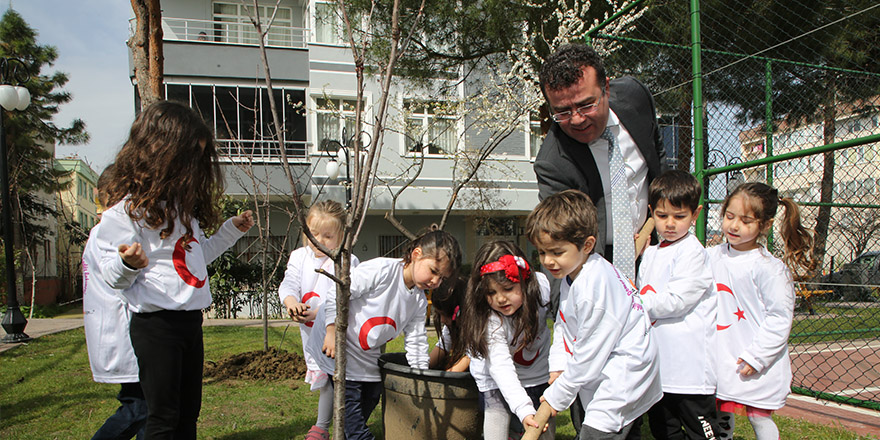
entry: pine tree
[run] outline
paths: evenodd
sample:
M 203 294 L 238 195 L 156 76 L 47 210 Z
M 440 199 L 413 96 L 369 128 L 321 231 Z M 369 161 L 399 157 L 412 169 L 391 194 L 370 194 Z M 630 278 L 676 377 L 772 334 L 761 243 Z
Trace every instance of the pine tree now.
M 15 248 L 45 239 L 49 231 L 44 219 L 56 215 L 54 195 L 58 190 L 65 188 L 68 183 L 61 183 L 67 172 L 55 169 L 53 165 L 54 155 L 44 147 L 58 143 L 75 144 L 86 142 L 88 138 L 84 122 L 79 119 L 74 120 L 69 127 L 59 127 L 51 120 L 59 111 L 59 106 L 73 99 L 68 92 L 60 90 L 68 81 L 67 75 L 60 72 L 45 74 L 42 70 L 53 65 L 57 57 L 57 51 L 54 47 L 38 45 L 36 40 L 37 34 L 16 11 L 9 8 L 0 21 L 0 56 L 17 59 L 23 62 L 27 80 L 23 85 L 31 94 L 31 104 L 23 111 L 3 111 L 3 133 L 6 137 L 10 190 L 12 197 L 12 213 Z M 19 78 L 3 78 L 7 82 L 14 82 Z

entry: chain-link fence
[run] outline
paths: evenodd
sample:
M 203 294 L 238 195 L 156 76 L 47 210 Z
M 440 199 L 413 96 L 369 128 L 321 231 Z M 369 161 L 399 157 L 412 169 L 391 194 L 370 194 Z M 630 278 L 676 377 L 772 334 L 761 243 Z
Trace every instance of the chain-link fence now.
M 706 223 L 697 229 L 709 247 L 721 242 L 720 204 L 730 189 L 745 181 L 765 181 L 800 204 L 804 224 L 815 231 L 817 272 L 799 275 L 797 304 L 790 342 L 794 391 L 880 409 L 880 281 L 880 54 L 880 5 L 874 0 L 822 1 L 794 0 L 747 1 L 743 0 L 690 1 L 659 0 L 642 2 L 617 20 L 638 16 L 631 25 L 615 35 L 604 34 L 602 26 L 590 34 L 591 43 L 604 53 L 610 76 L 633 75 L 648 85 L 654 94 L 670 165 L 693 172 L 705 181 Z M 778 229 L 767 246 L 779 254 Z

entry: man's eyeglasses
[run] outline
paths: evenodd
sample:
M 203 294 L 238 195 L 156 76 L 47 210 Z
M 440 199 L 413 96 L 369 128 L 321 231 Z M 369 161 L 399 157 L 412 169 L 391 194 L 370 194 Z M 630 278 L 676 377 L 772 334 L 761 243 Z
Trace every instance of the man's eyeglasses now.
M 575 111 L 582 117 L 586 117 L 598 111 L 598 106 L 604 93 L 603 93 L 598 100 L 594 103 L 589 104 L 579 107 Z M 550 116 L 556 123 L 568 121 L 573 117 L 574 113 L 571 111 L 565 111 L 563 112 L 556 113 Z

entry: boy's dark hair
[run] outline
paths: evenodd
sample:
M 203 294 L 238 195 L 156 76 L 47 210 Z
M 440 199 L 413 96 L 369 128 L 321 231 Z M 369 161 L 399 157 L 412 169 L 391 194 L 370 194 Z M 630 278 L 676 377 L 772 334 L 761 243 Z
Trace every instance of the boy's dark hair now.
M 588 237 L 598 236 L 598 229 L 597 210 L 588 196 L 580 191 L 571 189 L 554 194 L 544 199 L 528 216 L 526 220 L 526 234 L 531 243 L 537 243 L 541 233 L 546 233 L 552 240 L 571 242 L 579 248 L 583 247 Z
M 592 47 L 582 43 L 570 43 L 559 47 L 556 51 L 547 58 L 541 67 L 539 75 L 539 80 L 542 93 L 546 99 L 546 90 L 560 90 L 570 87 L 581 79 L 584 73 L 583 68 L 589 66 L 595 70 L 597 83 L 604 89 L 606 82 L 606 73 L 602 59 Z
M 664 200 L 670 205 L 676 207 L 687 207 L 693 212 L 697 210 L 701 193 L 701 186 L 697 179 L 689 173 L 679 170 L 670 170 L 653 180 L 649 188 L 649 205 L 651 209 L 655 209 L 660 201 Z

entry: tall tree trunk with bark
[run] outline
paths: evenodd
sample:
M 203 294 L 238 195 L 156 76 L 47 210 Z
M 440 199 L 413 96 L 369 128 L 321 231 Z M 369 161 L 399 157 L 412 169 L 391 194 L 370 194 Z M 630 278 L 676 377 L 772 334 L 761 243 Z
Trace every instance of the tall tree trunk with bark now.
M 127 43 L 132 52 L 137 89 L 140 97 L 141 109 L 156 101 L 164 99 L 163 79 L 164 75 L 163 37 L 160 0 L 131 0 L 136 21 L 134 34 Z
M 823 153 L 824 161 L 820 192 L 820 200 L 822 204 L 819 208 L 814 233 L 814 239 L 813 260 L 817 263 L 815 276 L 821 274 L 825 254 L 831 214 L 831 207 L 827 205 L 832 202 L 835 161 L 835 151 Z M 834 72 L 828 72 L 829 78 L 826 84 L 827 95 L 823 111 L 823 140 L 825 145 L 835 142 L 837 108 Z

